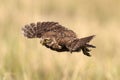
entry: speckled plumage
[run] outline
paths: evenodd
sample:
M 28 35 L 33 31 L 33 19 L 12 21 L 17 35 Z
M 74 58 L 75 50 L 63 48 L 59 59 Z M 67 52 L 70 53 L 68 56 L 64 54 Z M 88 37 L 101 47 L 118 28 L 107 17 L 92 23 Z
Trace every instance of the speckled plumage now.
M 57 22 L 38 22 L 36 23 L 31 23 L 28 25 L 24 25 L 26 26 L 22 28 L 23 33 L 25 37 L 30 38 L 40 38 L 40 43 L 47 47 L 48 48 L 50 48 L 51 49 L 59 52 L 68 51 L 72 53 L 73 52 L 78 52 L 82 50 L 85 55 L 90 56 L 90 55 L 89 51 L 90 52 L 89 48 L 95 48 L 95 46 L 88 44 L 90 41 L 94 36 L 94 35 L 83 38 L 77 38 L 76 33 L 75 33 L 71 30 L 68 29 L 61 25 Z

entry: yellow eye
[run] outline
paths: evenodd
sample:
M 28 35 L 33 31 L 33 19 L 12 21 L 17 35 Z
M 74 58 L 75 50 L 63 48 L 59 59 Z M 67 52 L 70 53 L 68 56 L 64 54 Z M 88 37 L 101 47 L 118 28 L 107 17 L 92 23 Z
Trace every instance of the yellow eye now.
M 44 43 L 45 42 L 46 43 L 50 43 L 51 41 L 51 39 L 45 39 Z

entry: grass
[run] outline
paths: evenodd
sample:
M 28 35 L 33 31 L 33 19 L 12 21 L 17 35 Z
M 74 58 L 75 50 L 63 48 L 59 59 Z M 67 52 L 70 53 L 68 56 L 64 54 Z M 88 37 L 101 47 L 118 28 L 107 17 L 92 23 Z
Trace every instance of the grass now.
M 18 1 L 19 0 L 14 0 L 10 1 L 4 0 L 5 1 L 0 1 L 0 8 L 1 12 L 0 17 L 0 46 L 1 44 L 0 53 L 0 80 L 120 80 L 120 62 L 119 64 L 120 56 L 119 52 L 120 44 L 120 36 L 119 38 L 120 30 L 120 23 L 119 25 L 120 17 L 120 9 L 119 11 L 120 5 L 120 1 L 118 0 L 110 0 L 112 1 L 106 0 L 94 0 L 88 1 L 90 0 L 75 0 L 77 1 L 69 0 L 70 1 L 66 0 L 67 1 L 62 0 L 58 1 L 59 0 L 50 0 L 46 1 L 41 0 L 39 1 L 35 0 L 35 1 L 22 0 Z M 87 57 L 82 54 L 82 52 L 71 54 L 67 52 L 64 52 L 60 53 L 50 50 L 39 44 L 39 39 L 32 39 L 30 40 L 25 38 L 21 33 L 21 27 L 25 24 L 33 22 L 37 22 L 38 21 L 57 21 L 61 24 L 73 30 L 77 33 L 78 37 L 82 37 L 91 35 L 95 34 L 96 36 L 91 43 L 96 45 L 97 47 L 98 48 L 91 50 L 92 57 Z

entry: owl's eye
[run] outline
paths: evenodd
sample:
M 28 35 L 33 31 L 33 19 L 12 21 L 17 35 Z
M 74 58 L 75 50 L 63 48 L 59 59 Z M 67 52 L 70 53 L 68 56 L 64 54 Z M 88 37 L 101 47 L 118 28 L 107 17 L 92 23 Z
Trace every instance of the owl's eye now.
M 51 43 L 53 41 L 50 39 L 45 39 L 44 42 L 47 43 Z
M 40 39 L 40 43 L 43 45 L 49 44 L 53 41 L 49 38 L 43 38 L 45 39 Z

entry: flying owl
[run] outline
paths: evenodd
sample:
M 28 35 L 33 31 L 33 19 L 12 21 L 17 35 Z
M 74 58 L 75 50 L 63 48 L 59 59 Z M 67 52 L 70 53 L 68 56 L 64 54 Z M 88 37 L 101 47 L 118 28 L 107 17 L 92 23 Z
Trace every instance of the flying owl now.
M 88 48 L 95 48 L 95 46 L 88 43 L 93 39 L 93 38 L 95 35 L 90 36 L 82 38 L 78 38 L 76 34 L 76 33 L 71 30 L 68 29 L 61 25 L 57 22 L 39 22 L 35 23 L 30 23 L 29 25 L 25 25 L 22 29 L 24 36 L 30 39 L 34 38 L 38 38 L 40 39 L 40 43 L 48 48 L 51 48 L 49 49 L 54 50 L 60 52 L 68 51 L 72 53 L 73 52 L 80 52 L 82 50 L 84 55 L 91 56 L 89 52 L 90 52 L 90 49 Z

